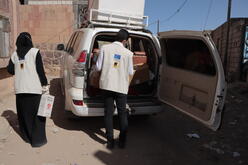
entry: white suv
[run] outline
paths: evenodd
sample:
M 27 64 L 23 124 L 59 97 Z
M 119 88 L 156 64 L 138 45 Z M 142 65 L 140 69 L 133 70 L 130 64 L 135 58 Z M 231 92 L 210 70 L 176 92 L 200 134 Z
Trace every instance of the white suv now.
M 221 114 L 224 104 L 226 92 L 226 84 L 222 64 L 216 48 L 210 36 L 207 32 L 185 31 L 176 31 L 162 32 L 156 37 L 146 30 L 127 30 L 130 34 L 128 47 L 134 54 L 134 60 L 140 60 L 141 65 L 135 66 L 135 74 L 129 89 L 127 104 L 130 114 L 154 114 L 161 111 L 161 105 L 165 103 L 170 105 L 203 123 L 207 126 L 215 130 L 219 127 L 221 119 Z M 114 27 L 91 27 L 77 30 L 73 33 L 66 47 L 61 63 L 62 88 L 65 95 L 65 110 L 69 111 L 78 116 L 104 116 L 104 105 L 100 90 L 91 83 L 92 74 L 91 73 L 94 69 L 94 65 L 97 55 L 98 49 L 103 45 L 115 41 L 115 35 L 121 29 Z

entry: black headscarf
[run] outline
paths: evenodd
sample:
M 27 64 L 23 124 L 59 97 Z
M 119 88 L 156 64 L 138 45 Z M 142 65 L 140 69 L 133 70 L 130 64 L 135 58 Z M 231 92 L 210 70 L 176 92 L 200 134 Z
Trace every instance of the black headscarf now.
M 17 38 L 16 42 L 17 50 L 16 49 L 17 54 L 20 59 L 24 59 L 24 58 L 27 53 L 33 46 L 31 35 L 27 32 L 22 32 L 22 34 L 21 32 Z

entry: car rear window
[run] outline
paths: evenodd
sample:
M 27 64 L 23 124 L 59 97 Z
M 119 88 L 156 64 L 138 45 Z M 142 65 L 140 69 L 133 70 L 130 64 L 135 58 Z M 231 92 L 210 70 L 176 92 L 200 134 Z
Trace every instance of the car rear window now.
M 210 75 L 214 75 L 216 74 L 216 70 L 213 58 L 207 46 L 202 40 L 194 39 L 165 39 L 163 40 L 165 47 L 164 46 L 164 51 L 166 54 L 166 61 L 168 65 L 182 69 L 188 70 L 203 74 Z

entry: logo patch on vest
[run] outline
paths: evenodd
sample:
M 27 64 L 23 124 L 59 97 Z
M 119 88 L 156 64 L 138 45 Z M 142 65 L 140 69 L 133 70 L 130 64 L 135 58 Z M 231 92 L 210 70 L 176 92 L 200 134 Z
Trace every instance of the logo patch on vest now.
M 21 69 L 25 68 L 24 67 L 25 60 L 24 62 L 23 58 L 22 60 L 19 60 L 20 66 Z
M 114 57 L 114 62 L 113 67 L 115 68 L 119 68 L 120 64 L 121 55 L 117 54 L 115 54 Z
M 114 57 L 115 60 L 120 60 L 121 59 L 121 55 L 115 54 Z

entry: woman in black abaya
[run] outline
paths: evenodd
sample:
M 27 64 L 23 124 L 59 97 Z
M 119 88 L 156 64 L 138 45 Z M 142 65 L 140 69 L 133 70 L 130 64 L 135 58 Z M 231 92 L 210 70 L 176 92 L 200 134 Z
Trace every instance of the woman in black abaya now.
M 16 45 L 17 49 L 12 55 L 8 65 L 7 69 L 10 74 L 15 75 L 15 83 L 16 103 L 17 113 L 21 135 L 24 140 L 32 145 L 32 147 L 39 147 L 47 143 L 45 128 L 46 118 L 38 116 L 37 117 L 37 113 L 41 97 L 42 92 L 47 88 L 47 79 L 44 70 L 41 56 L 39 50 L 33 47 L 32 39 L 30 33 L 24 32 L 20 33 L 16 41 Z

